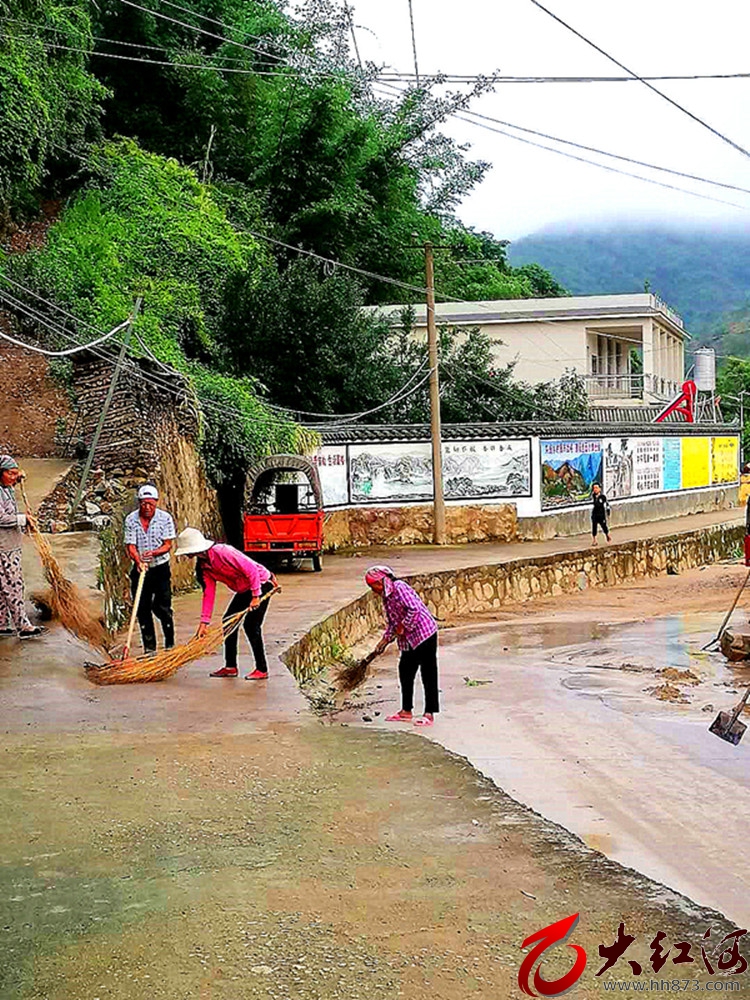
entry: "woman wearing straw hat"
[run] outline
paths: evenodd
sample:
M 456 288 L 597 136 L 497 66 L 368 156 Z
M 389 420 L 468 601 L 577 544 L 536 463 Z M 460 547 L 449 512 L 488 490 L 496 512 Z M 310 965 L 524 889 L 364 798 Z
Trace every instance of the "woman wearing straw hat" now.
M 210 624 L 214 608 L 217 582 L 221 582 L 235 593 L 223 616 L 225 620 L 239 612 L 250 609 L 244 619 L 244 628 L 255 659 L 255 671 L 245 676 L 246 680 L 267 680 L 268 671 L 262 634 L 262 623 L 268 608 L 268 601 L 260 601 L 263 596 L 275 589 L 276 582 L 269 570 L 230 545 L 216 543 L 204 537 L 198 529 L 188 527 L 181 532 L 177 540 L 176 557 L 196 556 L 196 574 L 204 590 L 200 622 L 197 632 L 197 637 L 202 637 Z M 238 677 L 238 628 L 225 639 L 225 663 L 222 668 L 211 673 L 211 677 Z
M 33 520 L 29 514 L 19 513 L 13 487 L 23 477 L 16 461 L 10 455 L 0 455 L 0 636 L 17 636 L 23 640 L 40 636 L 46 629 L 32 625 L 25 612 L 24 589 L 21 555 L 23 529 Z
M 365 581 L 374 592 L 382 597 L 388 626 L 375 651 L 378 655 L 396 638 L 401 652 L 399 663 L 399 679 L 402 697 L 402 707 L 399 712 L 387 717 L 385 721 L 410 723 L 422 727 L 432 725 L 439 708 L 437 653 L 437 626 L 432 615 L 412 587 L 402 580 L 397 579 L 393 570 L 387 566 L 373 566 L 366 572 Z M 421 671 L 425 700 L 423 716 L 413 719 L 413 694 L 417 670 Z

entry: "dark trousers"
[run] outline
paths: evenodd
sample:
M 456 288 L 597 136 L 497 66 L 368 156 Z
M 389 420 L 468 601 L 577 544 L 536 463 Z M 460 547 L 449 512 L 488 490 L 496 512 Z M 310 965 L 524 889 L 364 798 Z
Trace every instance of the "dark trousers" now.
M 416 648 L 402 651 L 399 662 L 399 677 L 402 694 L 402 711 L 413 711 L 413 699 L 414 685 L 417 672 L 420 669 L 425 698 L 424 713 L 439 713 L 438 671 L 437 660 L 438 634 L 435 633 L 420 644 Z
M 171 599 L 171 568 L 169 562 L 147 569 L 137 616 L 140 628 L 144 650 L 148 652 L 156 651 L 156 637 L 154 615 L 159 619 L 163 632 L 165 648 L 172 648 L 174 644 L 174 623 Z M 131 593 L 134 599 L 137 590 L 139 578 L 138 571 L 134 565 L 130 573 Z
M 592 535 L 596 538 L 598 526 L 600 527 L 605 535 L 609 535 L 609 530 L 606 516 L 602 515 L 598 515 L 592 516 Z
M 267 674 L 267 664 L 262 634 L 262 624 L 270 603 L 266 599 L 257 609 L 249 611 L 245 617 L 243 624 L 245 632 L 253 653 L 256 669 Z M 226 639 L 224 644 L 225 658 L 225 666 L 236 669 L 238 660 L 238 649 L 239 629 L 235 629 Z M 249 607 L 253 596 L 251 590 L 235 594 L 223 615 L 224 620 Z M 261 597 L 273 589 L 273 584 L 269 580 L 261 587 Z

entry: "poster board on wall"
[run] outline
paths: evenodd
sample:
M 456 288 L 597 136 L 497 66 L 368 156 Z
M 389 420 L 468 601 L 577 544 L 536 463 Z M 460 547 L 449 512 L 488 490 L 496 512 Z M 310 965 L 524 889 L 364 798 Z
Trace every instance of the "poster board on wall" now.
M 681 442 L 681 481 L 682 489 L 690 489 L 710 486 L 710 437 L 682 437 Z
M 625 437 L 619 438 L 604 438 L 603 443 L 603 490 L 609 500 L 632 496 L 634 488 L 634 454 L 633 439 Z
M 316 466 L 319 476 L 323 493 L 324 508 L 330 508 L 347 505 L 349 501 L 347 461 L 346 446 L 322 446 L 312 457 L 311 461 Z
M 568 439 L 564 440 L 542 440 L 540 444 L 541 452 L 541 504 L 543 509 L 583 504 L 590 502 L 591 485 L 602 480 L 603 451 L 601 439 Z
M 711 439 L 711 484 L 732 484 L 738 482 L 739 476 L 739 442 L 737 436 L 716 436 Z
M 444 442 L 442 450 L 444 493 L 446 500 L 483 501 L 487 500 L 531 496 L 531 441 L 523 440 L 481 440 Z M 429 442 L 413 443 L 386 442 L 348 445 L 350 502 L 356 505 L 389 503 L 394 504 L 432 501 L 433 492 L 431 449 Z
M 681 437 L 664 437 L 662 441 L 663 490 L 667 491 L 680 490 L 682 485 L 681 470 Z
M 662 438 L 634 438 L 634 494 L 639 496 L 663 491 L 663 465 Z
M 446 499 L 470 499 L 475 500 L 495 498 L 531 497 L 531 441 L 521 440 L 477 441 L 451 441 L 443 443 L 442 452 L 444 491 Z

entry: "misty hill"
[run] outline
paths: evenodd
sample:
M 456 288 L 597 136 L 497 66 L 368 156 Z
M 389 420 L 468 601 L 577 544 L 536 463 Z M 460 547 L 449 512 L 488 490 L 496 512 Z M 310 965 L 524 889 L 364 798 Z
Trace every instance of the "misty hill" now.
M 731 312 L 742 314 L 750 302 L 750 233 L 737 229 L 688 229 L 610 224 L 594 228 L 555 227 L 519 240 L 509 247 L 509 258 L 515 266 L 533 261 L 545 267 L 573 294 L 625 293 L 643 291 L 645 282 L 683 317 L 691 334 L 705 341 L 723 328 L 722 317 Z M 750 346 L 741 353 L 750 353 Z

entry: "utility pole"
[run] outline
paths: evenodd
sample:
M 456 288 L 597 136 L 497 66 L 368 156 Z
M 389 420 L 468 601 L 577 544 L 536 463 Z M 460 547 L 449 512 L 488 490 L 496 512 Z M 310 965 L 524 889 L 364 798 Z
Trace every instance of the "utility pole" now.
M 438 366 L 438 347 L 435 311 L 433 246 L 429 241 L 424 244 L 426 277 L 427 325 L 430 373 L 429 381 L 430 397 L 431 430 L 434 512 L 434 544 L 443 545 L 446 541 L 445 509 L 443 487 L 440 400 Z
M 81 478 L 70 512 L 71 520 L 75 519 L 76 512 L 82 497 L 95 456 L 98 444 L 115 391 L 121 369 L 123 365 L 129 347 L 132 331 L 132 325 L 140 309 L 142 301 L 140 297 L 136 301 L 127 326 L 125 332 L 120 352 L 114 370 L 109 388 L 103 406 L 84 467 Z

